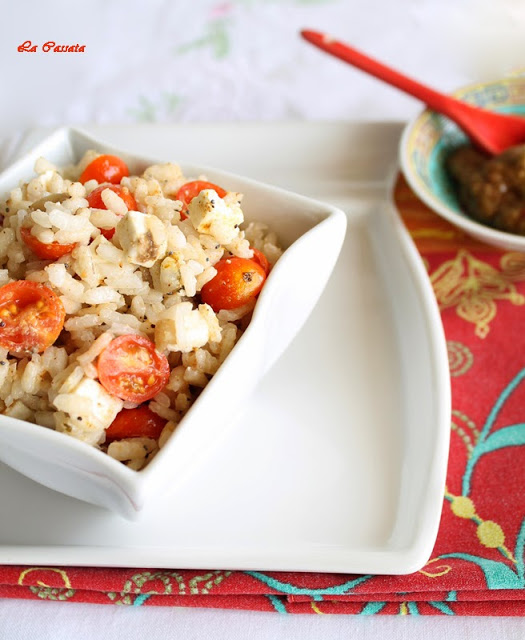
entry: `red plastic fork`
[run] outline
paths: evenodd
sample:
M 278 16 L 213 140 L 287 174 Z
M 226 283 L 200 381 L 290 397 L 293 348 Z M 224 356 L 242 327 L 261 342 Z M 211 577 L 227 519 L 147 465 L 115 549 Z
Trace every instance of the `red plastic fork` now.
M 491 154 L 498 154 L 510 147 L 525 142 L 525 117 L 501 114 L 476 107 L 439 92 L 420 83 L 351 47 L 325 34 L 310 30 L 304 30 L 300 32 L 304 39 L 326 52 L 424 102 L 427 106 L 451 119 L 466 133 L 475 145 Z

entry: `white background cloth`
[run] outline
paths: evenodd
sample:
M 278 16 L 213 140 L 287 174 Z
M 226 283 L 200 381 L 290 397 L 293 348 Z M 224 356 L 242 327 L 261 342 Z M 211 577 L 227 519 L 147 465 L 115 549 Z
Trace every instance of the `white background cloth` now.
M 241 121 L 307 119 L 406 120 L 420 109 L 418 102 L 317 51 L 298 37 L 300 28 L 313 28 L 330 33 L 446 92 L 472 82 L 498 77 L 525 68 L 525 4 L 520 0 L 271 0 L 113 1 L 71 2 L 48 0 L 44 3 L 22 0 L 4 4 L 0 48 L 3 93 L 0 99 L 0 165 L 11 157 L 23 131 L 35 126 L 97 123 Z M 522 638 L 525 634 L 525 620 L 506 618 L 409 618 L 329 616 L 283 616 L 250 612 L 104 606 L 32 601 L 0 601 L 0 638 L 127 638 L 272 638 L 454 638 Z M 85 53 L 43 53 L 42 45 L 51 40 L 60 45 L 85 45 Z M 37 53 L 19 52 L 17 47 L 28 40 L 39 47 Z

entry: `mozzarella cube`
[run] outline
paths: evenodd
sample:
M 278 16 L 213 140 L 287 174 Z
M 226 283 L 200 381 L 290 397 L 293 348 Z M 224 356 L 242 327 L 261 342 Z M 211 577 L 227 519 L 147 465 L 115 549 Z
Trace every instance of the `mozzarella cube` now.
M 57 395 L 53 402 L 58 411 L 56 429 L 70 435 L 91 445 L 97 445 L 105 440 L 105 431 L 111 424 L 124 405 L 121 399 L 111 396 L 96 380 L 84 377 L 71 392 Z
M 192 199 L 188 206 L 189 218 L 196 230 L 200 233 L 211 235 L 221 244 L 228 244 L 235 238 L 238 233 L 238 226 L 242 223 L 244 219 L 242 211 L 239 205 L 235 203 L 230 206 L 212 189 L 204 189 L 196 197 Z
M 167 309 L 160 314 L 156 324 L 155 333 L 155 341 L 157 348 L 161 351 L 178 351 L 186 353 L 204 345 L 210 340 L 210 320 L 206 312 L 201 312 L 201 309 L 193 309 L 191 302 L 181 302 Z M 208 305 L 199 305 L 203 307 Z
M 152 267 L 156 261 L 165 254 L 167 246 L 167 237 L 165 225 L 155 216 L 136 211 L 130 211 L 121 219 L 116 228 L 116 236 L 129 261 L 135 264 L 146 267 Z

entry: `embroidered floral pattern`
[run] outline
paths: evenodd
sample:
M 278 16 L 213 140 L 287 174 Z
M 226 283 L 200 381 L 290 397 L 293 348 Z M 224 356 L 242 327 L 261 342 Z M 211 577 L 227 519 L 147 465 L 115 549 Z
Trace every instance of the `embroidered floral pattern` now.
M 490 330 L 490 324 L 497 312 L 496 301 L 507 300 L 515 305 L 522 305 L 525 301 L 525 297 L 517 291 L 515 285 L 507 279 L 503 273 L 465 250 L 460 250 L 455 257 L 442 263 L 430 276 L 438 302 L 441 309 L 455 308 L 458 316 L 475 326 L 475 334 L 480 338 L 485 338 Z
M 473 363 L 474 359 L 472 352 L 466 345 L 456 341 L 448 341 L 447 345 L 449 361 L 450 374 L 453 378 L 464 374 L 469 370 Z

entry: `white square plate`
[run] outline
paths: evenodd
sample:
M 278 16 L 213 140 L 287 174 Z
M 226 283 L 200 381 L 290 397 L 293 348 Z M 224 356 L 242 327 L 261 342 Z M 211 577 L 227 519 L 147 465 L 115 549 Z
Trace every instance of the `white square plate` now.
M 389 200 L 390 180 L 396 161 L 401 124 L 285 123 L 279 124 L 90 127 L 88 132 L 132 153 L 218 166 L 330 202 L 348 212 L 348 230 L 341 256 L 319 304 L 287 352 L 257 387 L 238 419 L 250 428 L 233 428 L 183 486 L 146 510 L 139 522 L 127 522 L 109 512 L 53 492 L 0 464 L 0 563 L 185 568 L 288 570 L 366 573 L 408 573 L 423 567 L 433 549 L 441 512 L 449 443 L 450 391 L 446 346 L 436 302 L 423 265 Z M 34 132 L 25 142 L 31 147 L 43 132 Z

